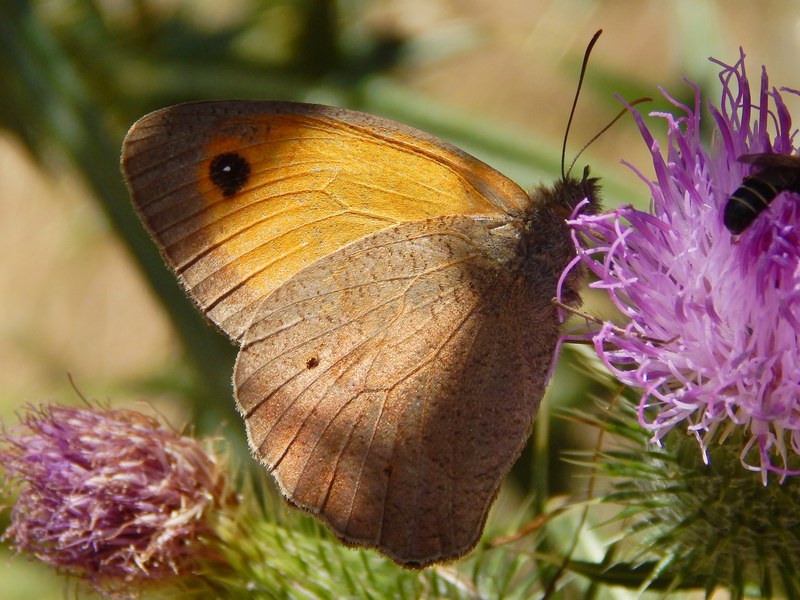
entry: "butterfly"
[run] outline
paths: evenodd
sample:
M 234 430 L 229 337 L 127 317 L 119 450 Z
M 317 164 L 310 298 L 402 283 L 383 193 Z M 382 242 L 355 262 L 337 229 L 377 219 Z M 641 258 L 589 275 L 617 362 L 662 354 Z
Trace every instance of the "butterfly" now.
M 376 549 L 402 566 L 418 568 L 464 555 L 476 545 L 500 485 L 527 442 L 561 333 L 554 297 L 564 270 L 576 254 L 566 220 L 577 211 L 597 212 L 600 188 L 586 168 L 580 178 L 565 174 L 552 187 L 540 186 L 529 193 L 488 165 L 436 137 L 392 121 L 356 111 L 311 104 L 263 101 L 217 101 L 183 104 L 155 111 L 133 124 L 123 144 L 122 168 L 135 208 L 168 265 L 204 315 L 240 347 L 232 381 L 252 453 L 272 475 L 287 502 L 317 516 L 343 543 Z M 561 283 L 561 301 L 570 307 L 579 304 L 583 271 L 574 267 Z
M 748 163 L 758 167 L 758 171 L 745 178 L 740 186 L 730 197 L 724 208 L 723 223 L 732 234 L 740 234 L 758 217 L 781 192 L 791 192 L 800 194 L 800 156 L 766 153 L 759 153 L 740 156 L 739 161 Z

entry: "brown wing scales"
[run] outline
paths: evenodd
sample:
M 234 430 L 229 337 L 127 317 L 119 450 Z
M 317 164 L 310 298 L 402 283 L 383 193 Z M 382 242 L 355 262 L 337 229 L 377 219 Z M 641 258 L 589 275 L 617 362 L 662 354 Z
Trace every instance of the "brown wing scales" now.
M 559 327 L 548 299 L 537 298 L 505 267 L 516 251 L 515 237 L 478 245 L 473 240 L 489 240 L 501 222 L 467 217 L 443 217 L 392 227 L 351 244 L 307 267 L 270 295 L 260 307 L 244 339 L 234 378 L 240 411 L 245 416 L 250 442 L 259 459 L 272 471 L 288 500 L 322 517 L 339 537 L 350 543 L 373 546 L 404 564 L 420 565 L 459 556 L 475 546 L 498 487 L 525 444 L 541 396 Z M 531 313 L 538 315 L 539 331 L 533 334 L 518 321 Z

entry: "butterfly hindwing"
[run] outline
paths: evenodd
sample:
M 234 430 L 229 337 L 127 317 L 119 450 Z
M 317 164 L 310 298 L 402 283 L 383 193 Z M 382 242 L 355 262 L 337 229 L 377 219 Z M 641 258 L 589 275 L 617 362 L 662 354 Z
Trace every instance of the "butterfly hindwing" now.
M 559 329 L 552 304 L 507 267 L 517 251 L 517 236 L 500 220 L 465 217 L 443 217 L 392 227 L 350 244 L 301 271 L 269 296 L 259 308 L 244 338 L 234 377 L 239 408 L 246 420 L 249 440 L 257 456 L 274 475 L 289 501 L 320 516 L 340 538 L 350 543 L 373 546 L 402 563 L 417 566 L 464 554 L 476 544 L 498 487 L 526 442 L 543 389 Z M 531 321 L 523 328 L 507 315 L 530 315 Z

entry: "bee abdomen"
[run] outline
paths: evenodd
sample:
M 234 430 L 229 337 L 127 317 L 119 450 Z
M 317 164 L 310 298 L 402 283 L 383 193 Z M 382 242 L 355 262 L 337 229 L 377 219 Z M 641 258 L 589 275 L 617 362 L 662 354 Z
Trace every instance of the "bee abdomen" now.
M 740 234 L 759 216 L 780 193 L 789 191 L 800 195 L 800 157 L 789 155 L 764 153 L 739 157 L 740 161 L 763 167 L 760 171 L 745 178 L 740 186 L 730 197 L 724 209 L 723 222 L 726 228 L 734 234 Z

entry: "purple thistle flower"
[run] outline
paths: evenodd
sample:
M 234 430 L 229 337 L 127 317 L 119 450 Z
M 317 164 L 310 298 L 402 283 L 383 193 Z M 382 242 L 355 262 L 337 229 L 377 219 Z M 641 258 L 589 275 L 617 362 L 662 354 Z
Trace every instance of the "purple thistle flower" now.
M 228 496 L 223 468 L 197 441 L 159 426 L 155 420 L 133 411 L 87 408 L 44 406 L 29 411 L 24 417 L 19 432 L 0 434 L 0 465 L 6 472 L 8 481 L 20 489 L 4 539 L 11 540 L 14 547 L 68 573 L 84 577 L 100 591 L 116 594 L 132 583 L 143 583 L 190 571 L 204 553 L 197 543 L 199 538 L 213 536 L 206 519 L 208 510 L 220 505 Z
M 598 278 L 591 286 L 606 290 L 615 306 L 630 320 L 623 330 L 607 323 L 591 336 L 597 354 L 619 381 L 644 390 L 639 403 L 639 419 L 657 441 L 681 422 L 696 436 L 708 462 L 707 448 L 713 440 L 721 442 L 737 427 L 746 432 L 739 459 L 748 470 L 761 471 L 765 485 L 770 471 L 784 477 L 800 474 L 800 208 L 800 197 L 784 192 L 738 237 L 723 227 L 723 208 L 753 166 L 738 160 L 741 155 L 758 153 L 797 154 L 790 115 L 779 90 L 771 88 L 764 68 L 757 98 L 752 98 L 742 52 L 738 62 L 732 66 L 720 64 L 723 90 L 720 109 L 709 104 L 714 130 L 710 153 L 700 143 L 700 92 L 694 85 L 694 107 L 686 107 L 661 91 L 679 114 L 653 113 L 667 122 L 668 148 L 663 154 L 638 112 L 630 109 L 652 154 L 656 178 L 654 182 L 637 172 L 648 185 L 652 199 L 649 213 L 625 206 L 601 215 L 582 215 L 571 221 L 580 259 Z

